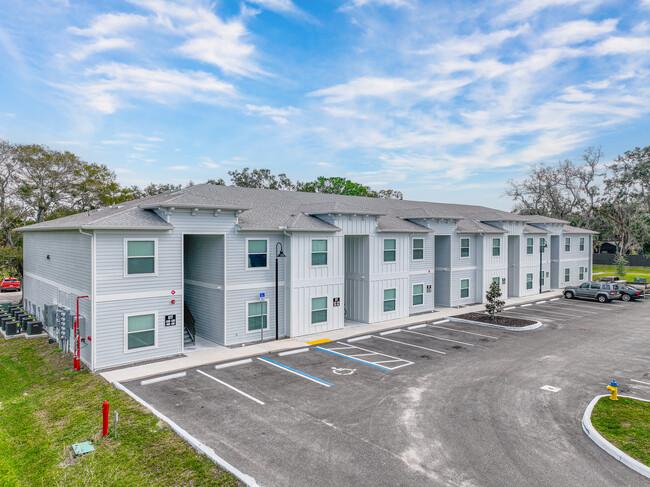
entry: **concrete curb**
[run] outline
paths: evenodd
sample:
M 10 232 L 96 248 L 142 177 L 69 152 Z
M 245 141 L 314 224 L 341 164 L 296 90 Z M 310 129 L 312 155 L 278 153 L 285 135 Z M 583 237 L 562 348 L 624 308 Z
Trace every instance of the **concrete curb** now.
M 543 325 L 542 322 L 538 321 L 534 324 L 523 327 L 511 327 L 493 324 L 480 322 L 466 319 L 456 318 L 454 316 L 445 318 L 450 321 L 463 323 L 472 324 L 485 327 L 494 328 L 513 331 L 526 331 L 533 330 L 539 328 Z
M 136 401 L 149 410 L 157 417 L 168 424 L 172 429 L 177 434 L 186 441 L 199 452 L 205 455 L 212 461 L 231 473 L 246 485 L 250 487 L 259 487 L 254 478 L 242 472 L 217 455 L 213 449 L 202 443 L 196 438 L 191 435 L 166 416 L 158 411 L 145 401 L 125 387 L 120 382 L 116 381 L 112 383 L 117 389 L 124 392 Z
M 595 396 L 587 407 L 583 415 L 582 422 L 582 428 L 592 441 L 602 449 L 622 463 L 645 477 L 650 478 L 650 467 L 649 467 L 634 459 L 616 447 L 604 438 L 601 434 L 596 431 L 591 422 L 591 416 L 596 403 L 603 397 L 608 397 L 608 394 Z M 626 396 L 620 395 L 617 397 L 623 397 L 637 400 L 645 402 L 650 402 L 650 400 L 640 398 L 632 396 Z

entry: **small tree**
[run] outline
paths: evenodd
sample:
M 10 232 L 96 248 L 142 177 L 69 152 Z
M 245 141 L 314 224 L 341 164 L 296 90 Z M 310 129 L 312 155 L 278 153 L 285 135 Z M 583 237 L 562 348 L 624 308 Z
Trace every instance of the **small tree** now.
M 619 253 L 616 258 L 614 262 L 616 266 L 617 275 L 622 278 L 625 278 L 628 262 L 625 257 L 625 256 Z
M 492 320 L 494 321 L 496 314 L 502 311 L 505 304 L 504 300 L 499 299 L 502 295 L 500 287 L 497 282 L 493 281 L 491 284 L 489 289 L 486 293 L 486 310 Z

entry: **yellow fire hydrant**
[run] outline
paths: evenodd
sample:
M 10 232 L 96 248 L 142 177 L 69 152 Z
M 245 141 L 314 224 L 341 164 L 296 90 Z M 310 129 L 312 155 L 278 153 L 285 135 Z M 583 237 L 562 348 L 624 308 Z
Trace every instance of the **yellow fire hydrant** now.
M 618 400 L 617 395 L 618 384 L 614 381 L 612 381 L 607 387 L 607 389 L 611 392 L 610 399 L 614 401 Z

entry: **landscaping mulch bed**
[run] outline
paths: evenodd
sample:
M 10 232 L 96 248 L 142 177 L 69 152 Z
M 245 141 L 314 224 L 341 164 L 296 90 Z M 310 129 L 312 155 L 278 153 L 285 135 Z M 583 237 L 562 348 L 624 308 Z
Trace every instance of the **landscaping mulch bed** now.
M 497 315 L 493 320 L 485 313 L 472 312 L 459 315 L 455 315 L 454 318 L 462 319 L 503 326 L 514 327 L 523 327 L 535 324 L 537 321 L 507 317 Z

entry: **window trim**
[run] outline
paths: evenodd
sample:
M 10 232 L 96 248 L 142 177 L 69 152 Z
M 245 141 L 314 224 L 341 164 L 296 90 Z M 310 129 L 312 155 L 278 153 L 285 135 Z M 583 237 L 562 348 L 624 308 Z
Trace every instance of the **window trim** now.
M 329 314 L 329 296 L 314 296 L 310 297 L 310 325 L 317 325 L 328 324 L 330 315 Z M 323 321 L 313 322 L 313 311 L 326 311 L 326 319 Z M 315 310 L 313 307 L 313 299 L 325 298 L 326 305 L 325 308 L 320 308 Z
M 579 280 L 582 281 L 584 280 L 585 268 L 585 267 L 580 266 L 579 269 Z
M 158 311 L 146 311 L 147 312 L 124 313 L 124 353 L 125 354 L 140 352 L 157 349 L 159 344 L 158 337 L 158 331 L 159 327 L 158 318 Z M 154 346 L 143 347 L 132 349 L 128 349 L 128 335 L 131 333 L 138 333 L 136 332 L 128 332 L 128 318 L 136 316 L 144 316 L 146 315 L 154 315 Z M 144 329 L 139 331 L 145 331 Z
M 260 330 L 248 330 L 249 311 L 248 307 L 250 303 L 266 302 L 267 311 L 266 314 L 267 318 L 266 323 L 267 324 L 266 328 L 263 328 L 264 332 L 270 331 L 269 317 L 270 311 L 270 300 L 267 298 L 260 299 L 259 298 L 255 299 L 249 300 L 245 302 L 246 310 L 246 334 L 261 334 Z
M 564 251 L 566 252 L 570 252 L 571 250 L 571 238 L 569 237 L 565 237 Z M 568 241 L 568 244 L 567 243 Z M 568 246 L 568 249 L 567 247 Z
M 570 276 L 571 274 L 571 269 L 569 268 L 564 268 L 564 282 L 570 282 L 571 278 Z
M 326 268 L 329 264 L 330 261 L 329 256 L 329 247 L 330 249 L 329 240 L 326 238 L 311 237 L 310 240 L 310 268 Z M 326 264 L 318 264 L 314 265 L 312 262 L 313 254 L 314 254 L 313 247 L 313 240 L 323 241 L 327 242 L 326 243 L 326 248 L 325 252 L 321 251 L 317 251 L 316 253 L 326 253 Z
M 384 288 L 382 291 L 382 312 L 385 313 L 392 313 L 397 312 L 397 289 L 396 287 L 394 288 Z M 387 291 L 388 290 L 394 290 L 395 292 L 395 298 L 386 300 L 385 297 L 385 291 Z M 387 302 L 388 301 L 394 301 L 395 305 L 394 309 L 386 311 L 385 308 L 385 302 Z
M 467 259 L 471 258 L 471 242 L 469 237 L 463 237 L 461 238 L 460 239 L 460 259 Z M 463 250 L 463 240 L 467 240 L 467 250 L 468 254 L 467 256 L 463 256 L 462 254 Z
M 527 273 L 526 276 L 526 290 L 532 290 L 534 287 L 534 273 Z M 528 287 L 528 285 L 530 282 L 530 287 Z M 528 278 L 530 275 L 530 281 Z
M 461 278 L 460 281 L 459 295 L 459 299 L 470 299 L 471 295 L 471 279 L 469 278 Z M 463 281 L 467 281 L 468 285 L 467 284 L 467 289 L 468 293 L 467 297 L 462 297 L 463 286 L 462 285 Z
M 424 306 L 425 304 L 424 296 L 425 294 L 425 285 L 422 281 L 422 283 L 417 282 L 419 283 L 413 283 L 411 287 L 411 307 L 417 307 Z M 413 304 L 413 299 L 416 294 L 415 295 L 414 290 L 413 288 L 418 285 L 422 285 L 422 303 L 420 304 Z
M 411 240 L 411 261 L 415 262 L 424 261 L 425 259 L 425 239 L 422 237 L 413 237 Z M 418 259 L 415 259 L 413 255 L 415 250 L 422 250 L 422 258 Z M 422 242 L 422 247 L 417 249 L 414 245 L 415 240 L 421 240 Z
M 125 278 L 144 277 L 154 277 L 158 276 L 158 238 L 134 238 L 124 237 L 124 242 L 123 246 L 124 250 L 124 262 L 123 273 Z M 128 274 L 128 243 L 134 241 L 154 242 L 154 273 L 148 273 Z
M 391 237 L 386 237 L 382 239 L 382 263 L 384 264 L 388 264 L 392 265 L 397 263 L 397 238 Z M 385 258 L 385 252 L 388 252 L 386 251 L 393 252 L 394 252 L 396 258 L 392 261 L 386 261 Z M 395 249 L 392 249 L 386 250 L 385 246 L 385 242 L 388 240 L 393 240 L 395 243 Z
M 534 255 L 534 238 L 528 237 L 527 236 L 526 247 L 526 255 Z M 532 244 L 528 245 L 528 243 L 530 240 Z M 528 251 L 530 248 L 530 252 Z
M 493 237 L 492 240 L 492 257 L 501 257 L 501 238 L 499 237 Z M 498 254 L 495 255 L 494 251 L 496 247 L 497 249 L 498 247 Z M 499 242 L 498 246 L 494 246 L 496 240 L 497 241 Z
M 270 251 L 269 242 L 270 238 L 259 238 L 247 237 L 245 240 L 245 250 L 244 254 L 245 260 L 245 271 L 253 271 L 268 270 L 270 267 L 270 262 L 269 249 Z M 266 253 L 267 257 L 266 262 L 266 267 L 248 267 L 248 258 L 249 254 L 248 249 L 248 242 L 251 240 L 256 241 L 260 241 L 265 240 L 267 243 L 267 249 Z M 262 255 L 257 253 L 254 255 Z
M 584 252 L 586 248 L 585 241 L 585 237 L 580 237 L 579 240 L 579 250 L 580 252 Z

